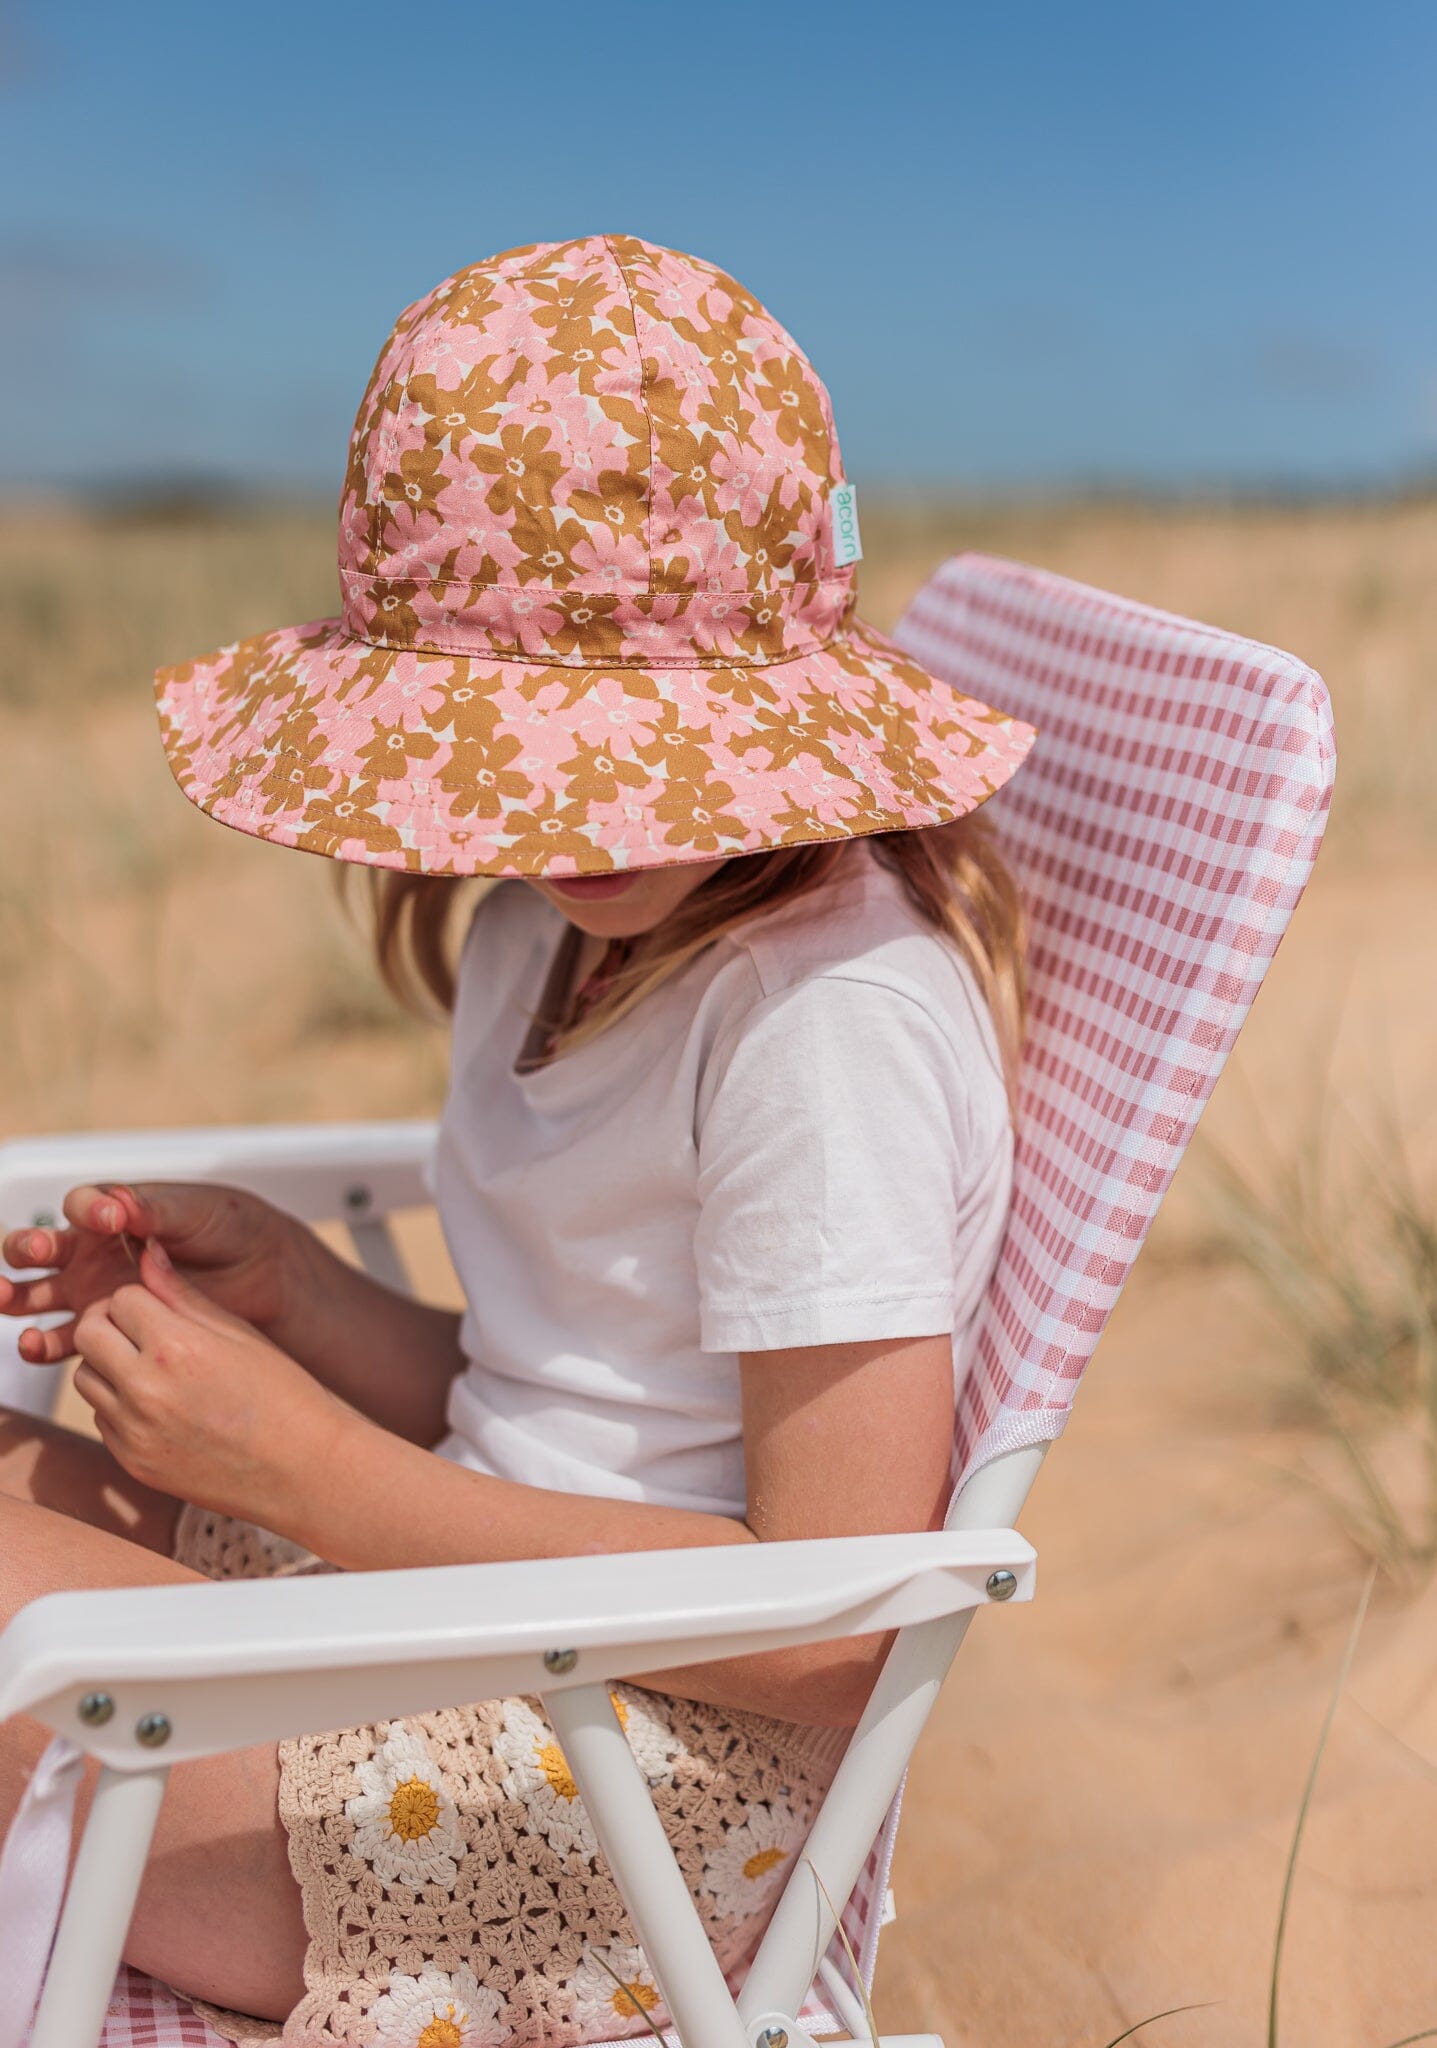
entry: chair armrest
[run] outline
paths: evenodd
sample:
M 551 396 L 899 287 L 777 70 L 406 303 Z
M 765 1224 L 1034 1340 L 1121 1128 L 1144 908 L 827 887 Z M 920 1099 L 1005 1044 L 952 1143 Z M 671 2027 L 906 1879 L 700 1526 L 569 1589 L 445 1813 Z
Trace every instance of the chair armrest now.
M 203 1127 L 68 1134 L 19 1139 L 0 1146 L 0 1229 L 28 1226 L 41 1218 L 58 1219 L 63 1194 L 76 1183 L 94 1179 L 210 1181 L 245 1188 L 308 1222 L 373 1219 L 398 1209 L 423 1206 L 432 1199 L 423 1175 L 435 1145 L 435 1125 L 422 1121 L 374 1121 L 351 1123 Z
M 1031 1599 L 1035 1559 L 1030 1545 L 1010 1529 L 832 1539 L 222 1584 L 51 1594 L 23 1607 L 0 1636 L 0 1717 L 27 1711 L 117 1769 L 139 1769 L 309 1732 L 516 1694 L 542 1692 L 788 1645 L 897 1628 L 986 1604 L 990 1574 L 1002 1571 L 997 1597 Z M 137 1739 L 137 1723 L 157 1714 L 170 1725 L 161 1758 Z M 79 1716 L 80 1700 L 98 1691 L 114 1703 L 101 1726 Z

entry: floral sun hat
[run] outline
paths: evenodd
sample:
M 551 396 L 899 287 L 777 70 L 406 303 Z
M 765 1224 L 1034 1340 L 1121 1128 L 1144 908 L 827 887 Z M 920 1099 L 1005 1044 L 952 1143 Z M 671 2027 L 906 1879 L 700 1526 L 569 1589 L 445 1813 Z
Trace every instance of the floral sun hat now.
M 973 810 L 1020 766 L 1033 730 L 938 681 L 853 614 L 856 548 L 844 517 L 848 499 L 828 395 L 798 346 L 756 300 L 714 266 L 628 236 L 597 236 L 509 251 L 460 271 L 401 314 L 360 403 L 340 505 L 341 617 L 265 633 L 156 676 L 163 741 L 178 785 L 198 807 L 240 831 L 343 860 L 434 874 L 557 875 L 642 868 L 944 822 Z

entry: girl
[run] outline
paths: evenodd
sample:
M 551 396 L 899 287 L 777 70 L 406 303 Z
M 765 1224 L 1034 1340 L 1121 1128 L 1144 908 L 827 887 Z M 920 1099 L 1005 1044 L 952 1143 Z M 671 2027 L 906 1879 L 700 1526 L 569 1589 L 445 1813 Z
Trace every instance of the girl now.
M 710 265 L 622 236 L 513 251 L 458 273 L 401 316 L 361 402 L 340 509 L 341 618 L 262 636 L 158 677 L 163 741 L 185 794 L 230 826 L 370 869 L 384 975 L 454 1008 L 453 1061 L 434 1188 L 467 1306 L 462 1318 L 398 1297 L 337 1260 L 298 1223 L 239 1191 L 165 1184 L 72 1190 L 65 1229 L 12 1232 L 4 1256 L 41 1276 L 0 1285 L 0 1309 L 69 1318 L 20 1342 L 36 1363 L 74 1354 L 99 1441 L 11 1416 L 0 1431 L 0 1621 L 43 1590 L 303 1571 L 373 1569 L 939 1527 L 945 1507 L 955 1385 L 1007 1212 L 1021 961 L 1014 893 L 972 813 L 1020 764 L 1032 732 L 935 681 L 851 615 L 858 531 L 824 389 L 798 348 L 757 302 Z M 232 2039 L 435 2048 L 595 2039 L 643 2029 L 658 1999 L 538 1703 L 515 1698 L 177 1768 L 126 1951 L 131 1963 L 221 2007 Z M 875 1678 L 886 1645 L 872 1639 L 656 1673 L 614 1699 L 723 1961 L 749 1955 Z M 0 1730 L 0 1820 L 15 1807 L 42 1738 L 23 1723 Z M 488 877 L 454 967 L 449 939 L 464 877 Z

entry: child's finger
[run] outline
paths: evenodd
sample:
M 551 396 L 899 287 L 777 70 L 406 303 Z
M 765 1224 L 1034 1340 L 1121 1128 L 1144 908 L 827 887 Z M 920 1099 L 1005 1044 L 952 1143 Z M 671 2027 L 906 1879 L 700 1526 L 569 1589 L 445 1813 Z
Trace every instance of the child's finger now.
M 18 1353 L 26 1363 L 38 1365 L 52 1365 L 60 1363 L 75 1353 L 75 1318 L 63 1324 L 50 1329 L 27 1328 L 19 1333 L 16 1341 Z
M 116 1390 L 110 1381 L 86 1360 L 81 1359 L 72 1380 L 75 1390 L 90 1406 L 97 1417 L 112 1425 L 120 1415 L 120 1402 Z
M 68 1259 L 75 1240 L 73 1232 L 36 1228 L 23 1228 L 9 1231 L 0 1242 L 0 1258 L 13 1267 L 24 1268 L 61 1265 Z
M 84 1360 L 122 1386 L 139 1355 L 139 1348 L 112 1320 L 109 1311 L 110 1303 L 95 1303 L 77 1320 L 76 1344 Z
M 216 1304 L 175 1266 L 160 1240 L 151 1237 L 144 1242 L 140 1264 L 140 1278 L 153 1297 L 170 1311 L 189 1321 L 201 1323 L 214 1330 L 229 1333 L 248 1330 L 252 1327 Z
M 129 1214 L 131 1204 L 127 1199 L 127 1190 L 85 1184 L 69 1190 L 63 1198 L 62 1207 L 69 1222 L 78 1228 L 101 1234 L 112 1235 L 132 1226 Z
M 174 1310 L 141 1283 L 137 1282 L 118 1288 L 110 1299 L 108 1314 L 112 1324 L 138 1348 L 143 1348 L 147 1342 L 165 1332 L 174 1330 L 176 1318 Z
M 63 1290 L 63 1284 L 57 1276 L 48 1274 L 34 1280 L 16 1281 L 0 1274 L 0 1314 L 11 1316 L 44 1314 L 70 1306 Z

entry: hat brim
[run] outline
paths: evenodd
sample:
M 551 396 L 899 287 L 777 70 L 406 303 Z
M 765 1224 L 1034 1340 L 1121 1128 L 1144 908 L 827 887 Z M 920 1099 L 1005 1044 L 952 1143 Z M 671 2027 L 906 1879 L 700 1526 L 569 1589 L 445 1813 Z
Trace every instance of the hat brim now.
M 174 777 L 189 800 L 221 822 L 253 836 L 351 863 L 448 876 L 557 876 L 660 867 L 787 846 L 943 824 L 973 811 L 1014 774 L 1036 737 L 1032 728 L 938 681 L 877 631 L 858 621 L 826 648 L 778 664 L 590 668 L 375 647 L 329 619 L 256 637 L 155 676 L 162 737 Z

